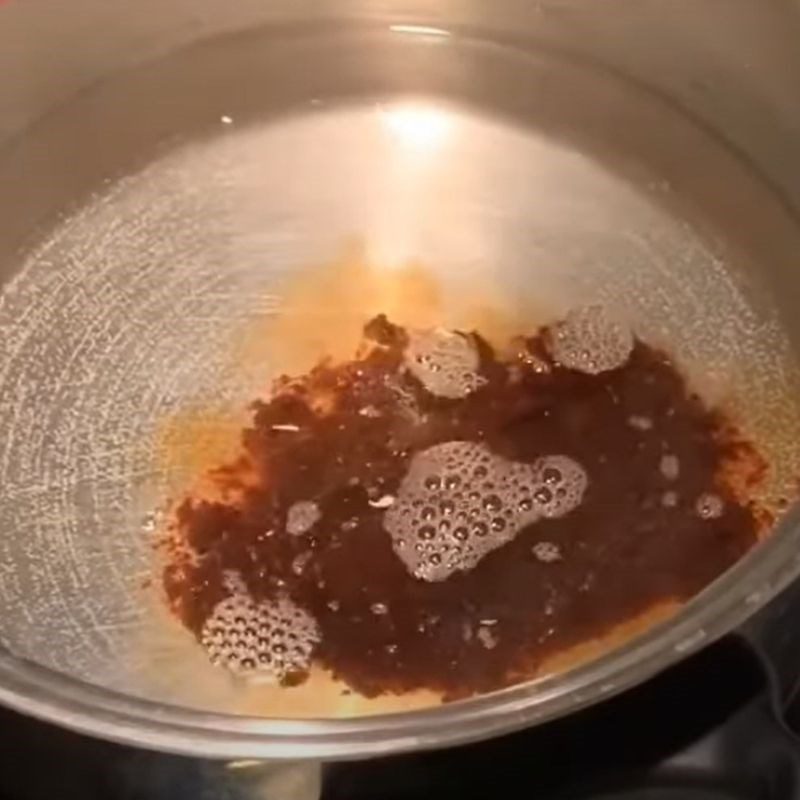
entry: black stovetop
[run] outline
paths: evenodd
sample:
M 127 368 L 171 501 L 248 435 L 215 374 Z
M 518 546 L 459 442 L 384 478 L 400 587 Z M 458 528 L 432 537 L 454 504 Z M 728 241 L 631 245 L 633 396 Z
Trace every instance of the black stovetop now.
M 772 614 L 765 637 L 731 636 L 631 692 L 554 723 L 486 743 L 431 753 L 364 762 L 329 765 L 324 770 L 322 800 L 422 800 L 426 798 L 560 800 L 673 800 L 800 800 L 800 742 L 790 730 L 800 722 L 800 702 L 792 702 L 789 687 L 800 674 L 800 626 L 795 635 L 787 623 L 793 616 Z M 40 800 L 56 798 L 114 800 L 295 800 L 285 789 L 257 790 L 259 765 L 231 770 L 230 765 L 136 750 L 79 736 L 0 710 L 0 800 Z M 773 670 L 775 657 L 782 662 Z

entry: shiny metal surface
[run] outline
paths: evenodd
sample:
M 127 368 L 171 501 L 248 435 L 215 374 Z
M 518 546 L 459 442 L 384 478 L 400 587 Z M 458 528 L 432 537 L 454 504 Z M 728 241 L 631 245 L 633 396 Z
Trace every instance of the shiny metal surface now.
M 572 304 L 596 300 L 617 306 L 643 335 L 669 345 L 706 392 L 732 407 L 776 463 L 775 493 L 798 473 L 800 420 L 797 347 L 800 158 L 794 139 L 800 127 L 800 24 L 795 4 L 755 0 L 632 2 L 495 3 L 491 15 L 478 3 L 239 3 L 233 9 L 207 3 L 139 3 L 134 19 L 120 6 L 86 0 L 70 7 L 45 2 L 0 9 L 0 62 L 14 78 L 0 88 L 2 217 L 0 221 L 0 485 L 0 595 L 5 613 L 0 624 L 0 701 L 96 735 L 170 750 L 223 757 L 345 757 L 456 743 L 549 719 L 630 686 L 736 625 L 799 572 L 797 525 L 787 519 L 773 537 L 670 622 L 606 657 L 567 673 L 448 707 L 350 720 L 296 721 L 231 715 L 226 698 L 196 690 L 187 672 L 169 686 L 154 680 L 139 639 L 151 613 L 140 587 L 152 564 L 147 517 L 179 479 L 157 459 L 157 433 L 167 415 L 213 401 L 243 405 L 262 384 L 268 363 L 244 369 L 230 361 L 229 331 L 258 319 L 293 313 L 282 305 L 282 286 L 334 258 L 344 241 L 357 236 L 380 269 L 419 258 L 455 296 L 469 285 L 492 285 L 508 309 L 557 313 Z

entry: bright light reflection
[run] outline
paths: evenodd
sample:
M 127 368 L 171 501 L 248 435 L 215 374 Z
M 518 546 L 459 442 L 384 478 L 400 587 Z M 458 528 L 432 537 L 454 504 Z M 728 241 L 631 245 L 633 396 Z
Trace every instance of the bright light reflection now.
M 452 34 L 447 30 L 434 27 L 415 25 L 402 25 L 398 24 L 389 26 L 391 32 L 403 34 L 442 38 L 448 37 Z
M 439 149 L 449 137 L 453 127 L 453 119 L 446 111 L 429 106 L 409 105 L 380 108 L 381 120 L 386 129 L 402 146 L 421 152 L 430 152 Z

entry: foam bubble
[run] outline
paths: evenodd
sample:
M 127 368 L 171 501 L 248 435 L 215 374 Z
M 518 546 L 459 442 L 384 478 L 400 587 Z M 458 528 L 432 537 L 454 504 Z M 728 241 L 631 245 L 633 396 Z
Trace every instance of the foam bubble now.
M 484 648 L 490 650 L 494 649 L 498 644 L 499 642 L 497 637 L 489 627 L 480 627 L 477 632 L 476 636 Z
M 289 509 L 287 513 L 286 526 L 286 531 L 292 535 L 302 535 L 312 528 L 321 518 L 321 513 L 317 504 L 311 501 L 300 501 L 293 504 Z
M 545 563 L 553 563 L 562 560 L 562 554 L 558 545 L 552 542 L 547 541 L 543 541 L 537 543 L 532 549 L 533 553 L 537 559 Z
M 480 357 L 472 337 L 439 328 L 428 330 L 409 330 L 409 340 L 404 355 L 407 368 L 424 386 L 431 393 L 445 398 L 456 399 L 465 397 L 485 383 L 485 379 L 477 373 L 480 363 Z
M 635 429 L 642 431 L 647 431 L 653 429 L 653 421 L 649 417 L 638 415 L 633 415 L 628 418 L 628 424 Z
M 494 454 L 481 444 L 464 441 L 454 441 L 434 446 L 415 455 L 397 493 L 395 502 L 384 514 L 384 527 L 391 536 L 394 550 L 412 575 L 427 582 L 444 580 L 457 571 L 467 571 L 473 568 L 489 553 L 514 538 L 521 529 L 541 519 L 563 517 L 581 503 L 588 481 L 585 471 L 577 462 L 563 455 L 546 456 L 530 464 L 509 461 Z
M 664 454 L 660 460 L 659 469 L 664 478 L 671 481 L 677 480 L 680 473 L 680 463 L 678 457 L 672 454 Z
M 279 682 L 293 674 L 307 672 L 314 648 L 320 639 L 320 633 L 316 621 L 304 610 L 285 597 L 269 602 L 256 603 L 248 594 L 235 594 L 217 604 L 201 630 L 201 642 L 213 664 L 223 667 L 235 675 L 262 681 Z
M 662 496 L 661 500 L 662 504 L 665 508 L 675 508 L 678 503 L 678 496 L 676 492 L 672 491 L 666 491 Z
M 723 515 L 725 508 L 724 501 L 717 495 L 710 493 L 704 493 L 698 499 L 696 503 L 696 511 L 699 516 L 704 519 L 717 519 Z
M 550 327 L 547 339 L 548 350 L 555 361 L 567 368 L 591 374 L 597 374 L 618 368 L 625 364 L 630 356 L 634 345 L 634 338 L 630 329 L 612 316 L 601 306 L 593 305 L 575 309 L 569 312 L 564 320 Z

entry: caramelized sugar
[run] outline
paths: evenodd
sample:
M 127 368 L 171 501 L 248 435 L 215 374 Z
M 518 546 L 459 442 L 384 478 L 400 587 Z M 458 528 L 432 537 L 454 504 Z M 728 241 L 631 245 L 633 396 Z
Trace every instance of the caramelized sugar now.
M 409 332 L 379 315 L 367 325 L 360 356 L 341 363 L 322 362 L 303 377 L 278 380 L 270 400 L 255 402 L 251 424 L 243 431 L 241 456 L 213 473 L 217 496 L 188 495 L 175 511 L 172 558 L 164 572 L 164 586 L 173 610 L 199 640 L 217 605 L 239 590 L 261 605 L 289 600 L 314 618 L 319 632 L 312 659 L 365 697 L 429 688 L 448 699 L 487 691 L 530 677 L 547 660 L 661 604 L 688 599 L 734 563 L 754 544 L 767 517 L 747 497 L 764 473 L 765 463 L 729 420 L 696 397 L 666 355 L 637 340 L 624 366 L 595 374 L 559 367 L 548 351 L 548 331 L 513 341 L 502 356 L 476 333 L 471 339 L 479 355 L 475 389 L 460 398 L 436 397 L 404 363 Z M 399 556 L 385 521 L 414 458 L 432 447 L 454 441 L 478 443 L 500 459 L 529 465 L 555 454 L 569 458 L 586 472 L 586 484 L 580 502 L 563 515 L 536 519 L 469 567 L 435 580 L 415 576 Z M 316 509 L 298 527 L 297 508 Z M 303 669 L 284 678 L 285 683 L 303 681 Z

